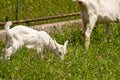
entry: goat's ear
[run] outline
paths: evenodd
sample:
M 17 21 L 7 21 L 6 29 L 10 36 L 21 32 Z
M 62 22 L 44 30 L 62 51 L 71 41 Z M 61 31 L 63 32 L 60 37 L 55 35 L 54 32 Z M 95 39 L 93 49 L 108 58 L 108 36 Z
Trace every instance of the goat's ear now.
M 58 49 L 58 46 L 56 40 L 55 39 L 53 40 L 56 48 Z
M 66 40 L 64 44 L 65 49 L 66 48 L 68 44 L 68 40 Z
M 67 53 L 67 49 L 68 41 L 67 39 L 64 44 L 64 49 L 65 53 Z

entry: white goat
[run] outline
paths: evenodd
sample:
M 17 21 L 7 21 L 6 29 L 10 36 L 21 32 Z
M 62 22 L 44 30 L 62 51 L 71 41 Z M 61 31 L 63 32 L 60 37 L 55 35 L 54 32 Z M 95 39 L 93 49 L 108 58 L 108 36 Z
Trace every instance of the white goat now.
M 5 24 L 5 30 L 7 34 L 10 38 L 10 39 L 7 44 L 8 45 L 4 48 L 3 53 L 4 51 L 3 56 L 2 58 L 5 59 L 10 59 L 10 56 L 23 46 L 24 46 L 29 49 L 33 49 L 36 50 L 39 55 L 40 52 L 42 59 L 43 57 L 43 53 L 42 55 L 43 51 L 45 51 L 47 49 L 52 50 L 50 51 L 55 51 L 58 56 L 60 59 L 64 59 L 64 56 L 67 52 L 68 39 L 64 44 L 65 45 L 61 45 L 59 44 L 54 40 L 44 31 L 38 31 L 28 27 L 20 25 L 16 26 L 11 29 L 10 30 L 10 26 L 13 24 L 11 23 L 13 22 L 9 21 Z
M 106 32 L 108 35 L 109 28 L 109 24 L 110 22 L 114 22 L 116 21 L 120 22 L 120 0 L 74 0 L 72 1 L 77 1 L 79 3 L 81 10 L 81 14 L 83 22 L 83 26 L 85 38 L 85 50 L 88 51 L 89 49 L 90 41 L 90 37 L 93 30 L 97 22 L 98 23 L 106 23 Z M 88 23 L 88 27 L 87 25 Z

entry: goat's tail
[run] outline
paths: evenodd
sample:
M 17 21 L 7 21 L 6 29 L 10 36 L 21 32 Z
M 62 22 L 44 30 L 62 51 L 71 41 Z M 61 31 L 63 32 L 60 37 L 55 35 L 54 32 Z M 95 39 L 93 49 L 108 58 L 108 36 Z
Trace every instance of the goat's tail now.
M 9 34 L 10 26 L 13 24 L 11 23 L 13 22 L 10 21 L 6 22 L 6 23 L 4 27 L 5 30 L 7 34 Z

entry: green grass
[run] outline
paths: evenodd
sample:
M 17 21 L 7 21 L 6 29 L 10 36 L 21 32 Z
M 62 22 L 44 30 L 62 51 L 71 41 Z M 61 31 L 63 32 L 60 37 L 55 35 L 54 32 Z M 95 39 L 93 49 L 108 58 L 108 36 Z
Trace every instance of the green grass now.
M 79 12 L 78 3 L 76 3 L 71 0 L 57 0 L 59 1 L 53 0 L 34 0 L 36 1 L 32 0 L 19 0 L 19 7 L 18 20 L 31 19 L 41 17 L 51 16 L 70 13 L 77 12 Z M 7 20 L 16 20 L 16 15 L 17 15 L 16 11 L 17 7 L 17 0 L 1 0 L 0 3 L 0 8 L 1 6 L 0 13 L 1 13 L 0 17 L 0 21 L 4 22 L 5 20 L 6 22 L 6 17 L 10 18 Z M 49 20 L 32 23 L 30 24 L 38 24 L 52 22 L 58 21 L 71 19 L 75 19 L 77 17 L 71 17 L 67 18 L 64 18 L 52 20 Z
M 60 43 L 63 44 L 65 40 L 69 40 L 68 51 L 68 52 L 65 56 L 65 60 L 59 60 L 59 58 L 54 54 L 48 52 L 44 54 L 46 58 L 43 61 L 38 55 L 37 57 L 36 51 L 30 50 L 23 48 L 11 56 L 11 60 L 10 61 L 6 61 L 0 60 L 0 80 L 119 80 L 120 78 L 120 58 L 119 60 L 120 54 L 120 38 L 119 36 L 120 34 L 116 24 L 112 24 L 111 27 L 112 32 L 109 36 L 110 41 L 108 44 L 106 41 L 103 25 L 100 26 L 95 29 L 94 30 L 91 36 L 91 40 L 90 51 L 87 53 L 84 52 L 84 41 L 82 33 L 79 28 L 76 28 L 76 25 L 71 26 L 71 28 L 67 27 L 62 30 L 58 31 L 58 33 L 52 34 L 50 35 L 54 38 Z M 18 20 L 25 19 L 30 19 L 34 18 L 41 17 L 56 15 L 67 13 L 78 12 L 79 10 L 78 5 L 77 3 L 73 3 L 72 0 L 57 0 L 59 1 L 53 0 L 25 0 L 21 0 L 20 3 L 19 14 L 18 18 L 20 19 Z M 16 20 L 15 15 L 16 17 L 16 12 L 17 0 L 1 0 L 0 3 L 0 8 L 1 6 L 0 13 L 0 21 L 4 22 L 6 20 L 5 17 L 8 16 L 10 21 L 11 20 Z M 71 17 L 69 18 L 65 18 L 52 20 L 29 23 L 32 24 L 38 24 L 50 22 L 72 19 L 77 18 L 75 17 Z M 0 54 L 5 46 L 5 41 L 0 41 Z
M 43 60 L 39 57 L 37 55 L 35 51 L 26 49 L 27 48 L 22 48 L 22 49 L 11 56 L 11 60 L 9 61 L 4 61 L 0 60 L 0 80 L 46 80 L 119 80 L 120 78 L 120 58 L 119 60 L 120 54 L 120 39 L 118 30 L 117 25 L 113 24 L 111 26 L 111 30 L 112 32 L 109 38 L 110 38 L 111 42 L 107 43 L 105 40 L 104 28 L 103 25 L 94 29 L 94 30 L 91 37 L 91 41 L 90 50 L 88 53 L 84 53 L 84 43 L 82 34 L 79 28 L 76 28 L 76 25 L 71 26 L 71 28 L 65 28 L 57 33 L 51 34 L 53 38 L 55 38 L 59 43 L 63 44 L 65 40 L 69 39 L 68 52 L 65 57 L 65 60 L 59 60 L 59 58 L 53 54 L 48 52 L 44 54 L 46 57 L 47 58 Z M 5 46 L 5 42 L 3 41 L 1 41 L 0 45 L 0 49 L 1 49 Z

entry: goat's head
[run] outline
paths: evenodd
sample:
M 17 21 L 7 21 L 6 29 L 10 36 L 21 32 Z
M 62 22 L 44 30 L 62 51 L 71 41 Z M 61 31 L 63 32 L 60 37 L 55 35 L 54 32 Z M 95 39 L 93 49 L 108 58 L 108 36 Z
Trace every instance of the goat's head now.
M 66 41 L 65 41 L 64 45 L 61 45 L 57 43 L 55 39 L 54 38 L 54 43 L 56 48 L 56 52 L 57 56 L 61 59 L 64 59 L 64 55 L 68 52 L 67 51 L 68 40 Z

